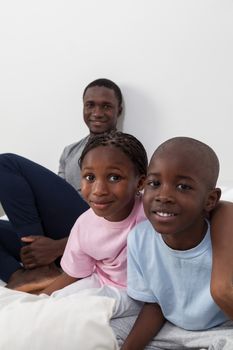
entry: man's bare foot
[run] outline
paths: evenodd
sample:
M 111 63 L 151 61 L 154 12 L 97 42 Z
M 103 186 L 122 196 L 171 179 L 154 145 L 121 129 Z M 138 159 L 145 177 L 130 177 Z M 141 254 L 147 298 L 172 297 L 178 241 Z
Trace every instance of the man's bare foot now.
M 22 269 L 24 268 L 18 270 L 12 274 L 6 287 L 10 289 L 26 292 L 30 293 L 37 294 L 42 290 L 52 283 L 61 273 L 61 270 L 54 264 L 48 266 L 38 267 L 30 270 Z

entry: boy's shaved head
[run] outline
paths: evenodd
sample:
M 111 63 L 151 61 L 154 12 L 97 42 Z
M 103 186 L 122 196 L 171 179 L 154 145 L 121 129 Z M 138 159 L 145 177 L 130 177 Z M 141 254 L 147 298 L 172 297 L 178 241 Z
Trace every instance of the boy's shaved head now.
M 164 156 L 168 157 L 173 158 L 179 157 L 191 161 L 191 166 L 194 170 L 198 170 L 198 172 L 208 188 L 215 188 L 219 173 L 219 163 L 218 158 L 216 154 L 211 147 L 202 142 L 192 138 L 186 137 L 175 137 L 166 141 L 159 146 L 155 151 L 151 159 L 151 163 L 157 157 Z

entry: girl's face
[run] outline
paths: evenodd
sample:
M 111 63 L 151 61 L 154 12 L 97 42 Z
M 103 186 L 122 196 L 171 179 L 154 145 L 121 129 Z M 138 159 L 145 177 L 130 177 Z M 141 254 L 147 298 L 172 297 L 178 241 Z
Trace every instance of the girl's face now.
M 81 188 L 82 196 L 87 202 L 96 214 L 110 221 L 122 221 L 129 215 L 133 208 L 137 191 L 141 189 L 143 184 L 144 176 L 136 175 L 135 168 L 131 161 L 120 149 L 113 146 L 98 146 L 88 152 L 84 158 L 81 171 L 82 175 Z

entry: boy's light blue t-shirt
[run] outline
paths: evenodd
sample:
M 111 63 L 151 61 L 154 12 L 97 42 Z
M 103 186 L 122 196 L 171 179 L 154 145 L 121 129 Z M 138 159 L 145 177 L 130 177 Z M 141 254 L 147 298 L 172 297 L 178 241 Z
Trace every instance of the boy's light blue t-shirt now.
M 212 251 L 209 224 L 207 233 L 202 241 L 199 245 L 192 249 L 184 251 L 177 251 L 168 247 L 163 240 L 161 235 L 155 231 L 149 221 L 144 221 L 136 226 L 130 233 L 128 237 L 128 293 L 132 298 L 146 302 L 159 304 L 166 319 L 179 327 L 189 330 L 204 330 L 218 325 L 224 322 L 228 319 L 215 303 L 210 294 L 210 283 L 212 260 Z

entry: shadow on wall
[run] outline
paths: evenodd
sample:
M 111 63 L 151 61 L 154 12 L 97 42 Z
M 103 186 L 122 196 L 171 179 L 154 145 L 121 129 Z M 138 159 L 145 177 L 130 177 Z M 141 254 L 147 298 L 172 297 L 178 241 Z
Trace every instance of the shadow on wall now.
M 125 116 L 125 102 L 123 97 L 123 105 L 122 103 L 123 107 L 123 110 L 119 118 L 118 117 L 117 126 L 117 130 L 122 131 L 123 131 L 123 128 Z
M 145 89 L 143 90 L 138 89 L 131 86 L 121 85 L 122 93 L 124 97 L 124 110 L 123 114 L 119 120 L 118 124 L 119 130 L 123 130 L 124 132 L 133 134 L 135 136 L 142 142 L 148 153 L 149 158 L 151 154 L 160 143 L 161 136 L 161 131 L 159 119 L 162 118 L 162 111 L 159 111 L 159 105 L 157 101 L 156 92 L 153 101 L 146 92 Z

